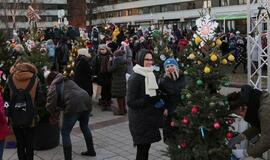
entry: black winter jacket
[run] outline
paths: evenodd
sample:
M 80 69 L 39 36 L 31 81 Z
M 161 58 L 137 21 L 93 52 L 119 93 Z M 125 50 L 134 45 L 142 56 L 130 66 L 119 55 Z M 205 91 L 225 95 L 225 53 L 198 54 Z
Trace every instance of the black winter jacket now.
M 133 139 L 134 145 L 143 144 L 147 144 L 157 142 L 161 140 L 161 137 L 159 129 L 161 127 L 162 121 L 162 111 L 158 109 L 154 108 L 154 102 L 150 103 L 146 95 L 145 94 L 145 77 L 140 75 L 136 73 L 132 73 L 130 79 L 129 77 L 128 85 L 127 104 L 129 108 L 128 112 L 129 124 L 129 128 Z M 152 98 L 155 99 L 155 97 Z

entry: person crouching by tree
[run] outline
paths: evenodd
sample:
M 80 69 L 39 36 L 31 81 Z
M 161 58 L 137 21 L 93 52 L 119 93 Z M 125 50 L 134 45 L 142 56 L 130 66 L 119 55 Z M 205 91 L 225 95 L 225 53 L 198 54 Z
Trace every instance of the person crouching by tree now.
M 176 110 L 177 106 L 181 104 L 181 93 L 182 89 L 185 87 L 186 83 L 186 79 L 184 75 L 180 72 L 178 62 L 173 58 L 168 58 L 164 63 L 164 67 L 165 73 L 164 77 L 160 80 L 159 87 L 164 96 L 165 108 L 164 112 L 165 120 L 163 131 L 163 138 L 165 143 L 169 142 L 166 140 L 174 140 L 174 132 L 175 128 L 174 128 L 172 120 L 176 115 Z
M 112 73 L 112 82 L 111 91 L 112 97 L 117 99 L 117 101 L 118 107 L 113 110 L 114 111 L 114 115 L 122 115 L 126 114 L 127 110 L 126 109 L 125 95 L 126 97 L 126 80 L 127 64 L 126 60 L 124 56 L 125 52 L 124 50 L 118 50 L 114 52 L 114 57 L 112 58 L 110 58 L 110 60 L 108 64 L 108 71 Z
M 49 85 L 49 89 L 47 97 L 47 102 L 46 107 L 52 116 L 52 120 L 58 121 L 59 119 L 60 111 L 62 111 L 63 115 L 60 120 L 61 132 L 63 146 L 64 156 L 65 160 L 72 160 L 72 149 L 71 140 L 70 136 L 72 129 L 77 121 L 79 121 L 81 131 L 82 131 L 84 136 L 87 148 L 87 152 L 82 152 L 81 155 L 95 157 L 96 153 L 94 149 L 93 141 L 91 132 L 88 126 L 90 113 L 92 109 L 92 105 L 90 97 L 86 91 L 82 89 L 73 81 L 63 77 L 62 73 L 51 72 L 46 79 L 47 84 Z
M 143 49 L 137 55 L 136 64 L 133 68 L 133 72 L 130 77 L 128 81 L 127 103 L 128 107 L 129 128 L 132 136 L 134 145 L 137 146 L 137 151 L 136 160 L 148 160 L 149 150 L 152 143 L 160 141 L 161 137 L 159 129 L 162 125 L 162 112 L 161 108 L 164 107 L 158 94 L 158 87 L 157 83 L 156 78 L 153 72 L 153 55 L 151 51 Z
M 230 140 L 228 145 L 233 148 L 235 145 L 246 139 L 249 140 L 259 135 L 261 136 L 258 141 L 254 144 L 248 146 L 246 150 L 244 150 L 243 155 L 243 160 L 247 159 L 251 157 L 256 158 L 260 158 L 264 152 L 270 149 L 270 119 L 269 114 L 270 116 L 270 97 L 269 93 L 254 89 L 250 85 L 246 85 L 242 87 L 240 92 L 234 92 L 228 95 L 228 99 L 230 107 L 230 111 L 235 114 L 244 118 L 251 126 L 251 127 L 246 130 L 242 133 L 238 135 Z
M 7 109 L 7 114 L 17 141 L 17 154 L 19 160 L 33 160 L 34 156 L 34 132 L 37 121 L 38 123 L 38 118 L 36 110 L 37 109 L 38 97 L 43 95 L 39 95 L 39 80 L 36 75 L 37 73 L 37 68 L 33 65 L 22 59 L 18 59 L 15 63 L 10 70 L 10 75 L 6 85 L 9 86 L 5 88 L 5 94 L 4 100 L 8 102 L 9 106 Z
M 92 67 L 93 65 L 93 72 L 96 77 L 97 77 L 95 81 L 102 87 L 101 92 L 101 98 L 99 102 L 102 106 L 102 111 L 106 111 L 111 110 L 111 86 L 112 76 L 107 67 L 108 67 L 109 59 L 113 56 L 110 49 L 104 44 L 99 45 L 99 46 L 97 55 L 94 57 L 92 63 L 93 61 Z

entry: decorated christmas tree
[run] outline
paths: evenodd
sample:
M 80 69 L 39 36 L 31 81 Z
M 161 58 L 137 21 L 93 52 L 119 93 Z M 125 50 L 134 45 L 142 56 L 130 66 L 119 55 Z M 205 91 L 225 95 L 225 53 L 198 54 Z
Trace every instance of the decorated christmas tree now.
M 169 57 L 174 57 L 173 52 L 168 46 L 169 42 L 169 37 L 171 33 L 164 31 L 164 21 L 162 21 L 161 30 L 155 29 L 152 31 L 151 32 L 152 41 L 154 49 L 154 55 L 153 53 L 155 65 L 156 69 L 157 67 L 156 71 L 158 71 L 158 76 L 162 76 L 164 72 L 163 64 L 165 60 Z
M 74 74 L 75 61 L 78 55 L 78 50 L 81 48 L 86 48 L 87 46 L 87 40 L 86 40 L 82 38 L 81 38 L 77 40 L 73 43 L 72 51 L 71 49 L 69 56 L 69 57 L 66 68 L 65 69 L 63 73 L 64 76 L 67 77 L 71 78 L 75 75 Z
M 230 157 L 231 151 L 227 145 L 228 139 L 232 138 L 234 134 L 231 130 L 232 128 L 233 119 L 228 116 L 228 102 L 225 97 L 219 93 L 222 86 L 229 86 L 229 81 L 222 71 L 222 66 L 232 62 L 234 58 L 232 54 L 222 56 L 219 48 L 221 44 L 221 42 L 215 31 L 218 25 L 208 14 L 196 20 L 197 29 L 193 39 L 186 49 L 184 54 L 179 58 L 185 74 L 189 79 L 189 80 L 185 88 L 182 92 L 182 105 L 178 106 L 176 111 L 177 115 L 172 121 L 171 125 L 175 130 L 175 138 L 169 141 L 168 151 L 169 155 L 172 160 L 228 160 Z

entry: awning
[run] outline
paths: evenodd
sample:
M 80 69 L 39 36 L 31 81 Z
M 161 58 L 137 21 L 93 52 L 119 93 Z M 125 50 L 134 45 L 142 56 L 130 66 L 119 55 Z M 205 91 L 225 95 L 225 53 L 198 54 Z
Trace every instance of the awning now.
M 225 15 L 220 15 L 216 16 L 215 20 L 233 20 L 242 19 L 246 19 L 247 18 L 247 14 L 245 13 L 239 13 L 239 14 Z

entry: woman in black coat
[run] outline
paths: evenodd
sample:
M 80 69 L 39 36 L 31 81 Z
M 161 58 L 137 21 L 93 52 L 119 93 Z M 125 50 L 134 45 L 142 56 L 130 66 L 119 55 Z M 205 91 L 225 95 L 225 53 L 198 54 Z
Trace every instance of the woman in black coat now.
M 157 142 L 161 140 L 161 137 L 159 129 L 161 125 L 162 121 L 162 111 L 159 109 L 163 106 L 160 104 L 160 99 L 157 93 L 158 86 L 155 77 L 153 73 L 153 69 L 152 65 L 153 63 L 153 59 L 152 52 L 147 50 L 141 50 L 137 56 L 137 64 L 133 68 L 134 71 L 131 75 L 128 81 L 128 86 L 127 103 L 129 108 L 128 113 L 129 123 L 129 127 L 134 143 L 137 147 L 137 151 L 136 160 L 147 160 L 151 143 Z
M 126 78 L 127 66 L 127 62 L 124 56 L 125 52 L 124 50 L 118 50 L 114 52 L 114 57 L 110 59 L 109 63 L 108 64 L 108 71 L 111 72 L 112 76 L 112 83 L 111 90 L 112 98 L 116 98 L 117 100 L 118 105 L 117 109 L 114 110 L 114 115 L 122 115 L 126 114 L 126 103 L 125 99 L 126 95 Z
M 85 90 L 89 95 L 90 96 L 92 96 L 93 92 L 92 79 L 92 67 L 90 61 L 91 56 L 88 52 L 88 49 L 84 48 L 78 50 L 78 56 L 75 62 L 75 71 L 74 80 L 77 85 L 81 88 Z

